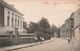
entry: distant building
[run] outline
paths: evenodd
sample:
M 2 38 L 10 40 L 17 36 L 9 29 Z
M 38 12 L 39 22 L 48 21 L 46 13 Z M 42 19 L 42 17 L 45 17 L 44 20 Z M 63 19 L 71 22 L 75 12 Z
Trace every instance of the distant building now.
M 70 37 L 72 39 L 76 39 L 74 40 L 80 41 L 80 8 L 73 13 L 71 15 L 65 22 L 65 28 L 64 25 L 60 28 L 60 36 L 63 37 L 64 37 L 65 34 L 66 37 Z M 66 29 L 66 30 L 65 31 L 65 29 Z M 65 32 L 65 33 L 64 34 L 64 32 Z
M 80 8 L 74 12 L 74 25 L 75 37 L 76 40 L 80 41 Z
M 74 27 L 74 13 L 72 13 L 70 17 L 70 38 L 73 39 L 75 38 Z
M 73 31 L 74 27 L 74 13 L 72 13 L 70 17 L 65 21 L 66 25 L 66 34 L 69 34 L 66 36 L 72 38 L 70 39 L 74 38 L 74 29 Z
M 70 39 L 74 38 L 74 29 L 73 31 L 74 27 L 74 20 L 73 15 L 74 13 L 71 14 L 71 15 L 65 22 L 60 29 L 60 35 L 61 37 L 72 38 Z
M 65 22 L 65 27 L 66 31 L 65 29 L 66 35 L 66 37 L 69 38 L 70 36 L 70 16 Z
M 63 24 L 61 28 L 60 26 L 60 37 L 65 37 L 65 24 Z

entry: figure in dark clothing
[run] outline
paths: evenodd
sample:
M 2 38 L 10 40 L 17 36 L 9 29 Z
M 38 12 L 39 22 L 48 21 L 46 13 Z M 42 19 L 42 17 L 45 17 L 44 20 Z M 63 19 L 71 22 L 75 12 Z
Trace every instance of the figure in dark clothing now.
M 40 36 L 38 34 L 36 38 L 36 41 L 37 45 L 40 39 Z
M 38 34 L 37 37 L 38 41 L 40 38 L 40 36 Z
M 70 45 L 70 38 L 68 38 L 68 42 Z

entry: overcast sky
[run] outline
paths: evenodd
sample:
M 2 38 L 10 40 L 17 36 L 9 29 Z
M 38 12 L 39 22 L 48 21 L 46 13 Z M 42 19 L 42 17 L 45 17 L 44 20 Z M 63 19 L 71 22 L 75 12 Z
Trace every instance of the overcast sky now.
M 12 5 L 13 4 L 16 9 L 17 7 L 17 11 L 18 10 L 22 13 L 24 14 L 24 18 L 26 19 L 24 19 L 28 24 L 30 21 L 37 22 L 43 17 L 47 18 L 51 26 L 53 24 L 57 26 L 58 27 L 62 25 L 65 21 L 66 19 L 70 17 L 71 13 L 78 9 L 80 7 L 78 6 L 80 2 L 79 0 L 70 0 L 72 1 L 68 0 L 67 1 L 65 0 L 33 0 L 35 1 L 31 0 L 3 0 Z

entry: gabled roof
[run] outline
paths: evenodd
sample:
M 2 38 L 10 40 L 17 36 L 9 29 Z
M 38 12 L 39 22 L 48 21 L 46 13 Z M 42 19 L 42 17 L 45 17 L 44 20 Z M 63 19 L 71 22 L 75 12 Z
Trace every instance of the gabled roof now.
M 17 13 L 23 15 L 23 14 L 19 12 L 16 8 L 13 8 L 15 7 L 11 5 L 2 0 L 0 3 L 5 7 L 7 7 L 7 8 L 12 10 Z

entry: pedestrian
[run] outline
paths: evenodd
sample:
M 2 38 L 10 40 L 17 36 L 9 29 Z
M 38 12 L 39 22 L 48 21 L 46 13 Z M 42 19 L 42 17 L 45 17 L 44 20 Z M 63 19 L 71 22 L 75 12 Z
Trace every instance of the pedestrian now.
M 39 40 L 40 42 L 41 45 L 42 40 L 41 36 Z
M 70 45 L 70 38 L 68 38 L 68 42 Z
M 44 38 L 42 38 L 42 42 L 44 43 Z
M 37 37 L 35 37 L 36 43 L 38 43 Z

